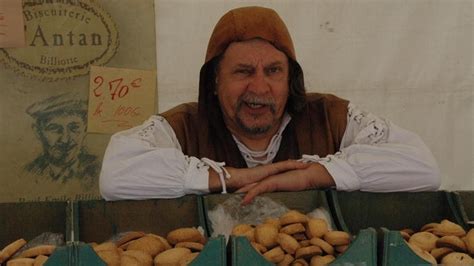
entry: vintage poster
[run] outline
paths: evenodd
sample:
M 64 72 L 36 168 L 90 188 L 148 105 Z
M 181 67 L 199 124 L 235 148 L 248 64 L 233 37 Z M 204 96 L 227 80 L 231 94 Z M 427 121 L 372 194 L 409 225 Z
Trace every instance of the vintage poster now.
M 22 48 L 0 48 L 0 121 L 2 128 L 0 132 L 0 145 L 3 149 L 0 155 L 0 202 L 49 201 L 100 199 L 98 180 L 102 159 L 110 134 L 96 134 L 87 132 L 89 81 L 90 65 L 124 68 L 156 70 L 154 7 L 153 0 L 126 1 L 120 0 L 97 1 L 93 0 L 23 0 L 23 15 L 26 31 L 26 46 Z

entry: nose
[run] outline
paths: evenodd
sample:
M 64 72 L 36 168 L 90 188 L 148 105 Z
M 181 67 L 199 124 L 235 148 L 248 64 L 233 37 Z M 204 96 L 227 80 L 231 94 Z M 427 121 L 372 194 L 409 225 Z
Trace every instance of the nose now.
M 59 138 L 59 142 L 63 143 L 67 143 L 71 141 L 72 137 L 71 139 L 71 132 L 68 130 L 66 130 L 61 133 Z
M 269 92 L 271 87 L 267 77 L 266 76 L 263 70 L 264 69 L 259 69 L 253 74 L 255 75 L 252 75 L 248 85 L 248 91 L 253 93 L 257 95 L 263 95 Z

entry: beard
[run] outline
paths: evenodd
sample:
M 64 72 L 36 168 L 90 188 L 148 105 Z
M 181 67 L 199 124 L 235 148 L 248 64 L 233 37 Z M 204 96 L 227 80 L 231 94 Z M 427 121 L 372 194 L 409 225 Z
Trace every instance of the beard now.
M 78 151 L 77 149 L 77 145 L 65 144 L 56 144 L 52 146 L 47 150 L 50 158 L 50 162 L 54 165 L 65 165 L 74 160 Z
M 250 93 L 247 93 L 241 96 L 240 96 L 237 102 L 236 115 L 236 122 L 240 129 L 246 133 L 252 135 L 259 135 L 267 133 L 273 126 L 278 119 L 276 116 L 276 112 L 275 101 L 272 97 L 261 97 Z M 268 107 L 270 112 L 263 115 L 244 114 L 241 109 L 246 106 L 248 108 L 252 108 L 252 106 Z M 265 123 L 259 123 L 258 119 L 265 119 L 265 116 L 270 116 Z M 254 123 L 248 121 L 248 119 L 253 120 Z M 246 120 L 246 115 L 249 116 Z

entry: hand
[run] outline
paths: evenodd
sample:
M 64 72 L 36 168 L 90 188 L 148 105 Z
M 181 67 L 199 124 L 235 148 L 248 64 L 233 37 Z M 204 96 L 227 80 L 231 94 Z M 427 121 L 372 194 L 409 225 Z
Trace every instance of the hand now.
M 289 171 L 308 168 L 310 166 L 305 163 L 293 160 L 286 160 L 288 161 L 283 161 L 266 165 L 259 166 L 251 168 L 238 168 L 226 167 L 230 174 L 231 178 L 227 180 L 226 184 L 230 191 L 234 191 L 239 189 L 250 184 L 254 183 L 275 175 Z
M 279 191 L 298 191 L 313 188 L 327 188 L 335 185 L 334 180 L 325 167 L 318 163 L 308 163 L 308 167 L 279 173 L 268 177 L 260 181 L 249 184 L 236 191 L 237 192 L 247 192 L 242 201 L 243 205 L 249 204 L 257 195 L 268 192 Z
M 266 165 L 259 166 L 251 168 L 241 168 L 225 167 L 231 175 L 231 179 L 226 179 L 226 186 L 229 191 L 234 191 L 239 189 L 245 186 L 262 180 L 270 176 L 273 176 L 277 174 L 282 173 L 293 170 L 309 168 L 309 164 L 293 160 L 286 160 L 288 161 L 283 161 Z M 209 169 L 209 189 L 213 192 L 220 191 L 221 186 L 219 178 L 217 174 L 213 169 Z

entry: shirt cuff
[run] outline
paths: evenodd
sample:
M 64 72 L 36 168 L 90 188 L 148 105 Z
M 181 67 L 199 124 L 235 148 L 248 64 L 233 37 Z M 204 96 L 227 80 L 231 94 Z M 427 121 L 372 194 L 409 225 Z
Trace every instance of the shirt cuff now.
M 185 175 L 184 190 L 185 194 L 202 194 L 209 193 L 209 170 L 208 172 L 209 167 L 203 164 L 200 160 L 195 157 L 190 157 L 190 160 L 188 170 Z
M 332 155 L 330 155 L 324 159 L 319 161 L 320 164 L 324 166 L 332 177 L 336 185 L 336 190 L 349 191 L 359 190 L 361 185 L 360 179 L 349 164 L 344 160 Z

